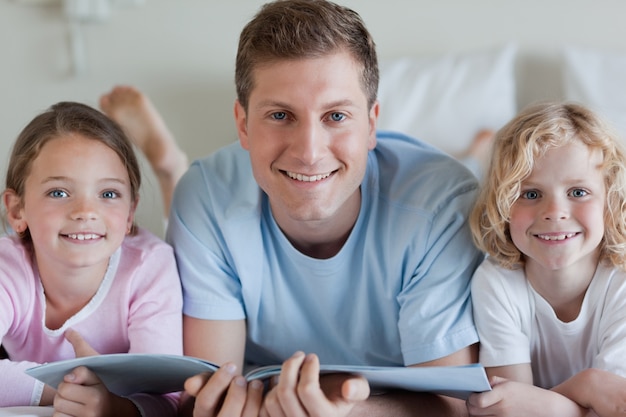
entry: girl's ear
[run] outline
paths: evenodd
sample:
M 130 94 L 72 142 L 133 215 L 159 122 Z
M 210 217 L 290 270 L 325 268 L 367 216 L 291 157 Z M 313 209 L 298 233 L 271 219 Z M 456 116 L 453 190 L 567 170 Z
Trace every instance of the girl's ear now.
M 135 219 L 136 210 L 139 202 L 139 197 L 137 197 L 134 202 L 131 203 L 131 205 L 128 218 L 127 219 L 127 234 L 132 234 L 135 227 L 134 221 Z
M 7 212 L 7 219 L 9 224 L 14 231 L 19 234 L 23 233 L 28 227 L 28 225 L 23 210 L 23 202 L 21 197 L 12 189 L 6 189 L 2 196 Z

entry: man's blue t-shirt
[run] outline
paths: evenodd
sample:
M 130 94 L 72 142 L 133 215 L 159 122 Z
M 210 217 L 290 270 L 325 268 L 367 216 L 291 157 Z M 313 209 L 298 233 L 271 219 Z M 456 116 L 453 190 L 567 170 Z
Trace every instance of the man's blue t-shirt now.
M 403 366 L 445 357 L 479 340 L 471 317 L 470 278 L 483 256 L 474 247 L 466 220 L 475 198 L 478 182 L 460 163 L 427 144 L 399 134 L 378 132 L 376 149 L 369 152 L 366 173 L 361 185 L 361 208 L 355 225 L 343 248 L 331 259 L 317 259 L 306 256 L 294 248 L 273 219 L 268 199 L 253 177 L 248 153 L 236 142 L 193 164 L 177 186 L 166 238 L 174 246 L 184 291 L 184 313 L 189 316 L 212 320 L 247 320 L 246 362 L 259 365 L 280 363 L 299 350 L 318 354 L 322 363 L 354 365 Z

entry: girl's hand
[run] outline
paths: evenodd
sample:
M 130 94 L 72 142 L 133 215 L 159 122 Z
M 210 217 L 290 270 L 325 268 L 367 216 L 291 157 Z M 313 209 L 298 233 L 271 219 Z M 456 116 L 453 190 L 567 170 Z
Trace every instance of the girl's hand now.
M 64 416 L 73 416 L 77 417 L 86 416 L 98 417 L 131 416 L 140 416 L 139 410 L 135 406 L 133 402 L 126 398 L 123 398 L 110 393 L 106 387 L 94 372 L 85 367 L 81 366 L 76 368 L 69 374 L 65 376 L 63 381 L 59 384 L 55 398 L 53 403 L 55 411 L 55 416 L 59 413 Z
M 284 362 L 278 382 L 267 395 L 262 408 L 260 417 L 328 417 L 335 416 L 340 417 L 347 416 L 357 403 L 367 399 L 369 395 L 369 385 L 364 378 L 341 374 L 324 376 L 324 390 L 320 383 L 320 368 L 318 356 L 312 354 L 306 355 L 302 352 L 298 352 Z
M 72 329 L 70 329 L 65 332 L 65 336 L 66 340 L 72 344 L 76 358 L 80 357 L 95 356 L 100 354 L 95 350 L 85 341 L 80 333 Z
M 116 417 L 140 416 L 140 412 L 132 401 L 126 398 L 120 397 L 110 392 L 95 373 L 84 367 L 78 367 L 64 377 L 64 381 L 59 384 L 53 403 L 55 410 L 55 416 L 58 412 L 68 416 Z M 65 333 L 65 338 L 72 344 L 76 357 L 83 357 L 100 355 L 82 336 L 79 332 L 69 328 Z

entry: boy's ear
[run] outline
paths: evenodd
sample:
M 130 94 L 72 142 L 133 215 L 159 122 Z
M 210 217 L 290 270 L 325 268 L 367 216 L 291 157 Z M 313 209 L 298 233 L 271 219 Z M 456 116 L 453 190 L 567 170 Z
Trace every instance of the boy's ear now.
M 4 205 L 6 209 L 8 223 L 15 232 L 20 233 L 24 232 L 28 226 L 23 211 L 23 202 L 21 197 L 12 189 L 7 189 L 2 195 Z

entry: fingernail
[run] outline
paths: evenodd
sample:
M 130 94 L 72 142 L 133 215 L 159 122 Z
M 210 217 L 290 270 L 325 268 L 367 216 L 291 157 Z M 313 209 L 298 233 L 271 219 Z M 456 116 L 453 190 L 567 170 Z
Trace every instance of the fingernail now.
M 228 363 L 224 365 L 224 369 L 230 374 L 234 374 L 236 371 L 236 365 L 232 363 Z
M 352 399 L 355 393 L 356 389 L 356 388 L 353 383 L 348 382 L 347 387 L 345 398 L 347 400 L 348 400 Z
M 255 390 L 259 390 L 263 388 L 263 383 L 259 380 L 252 380 L 250 384 L 253 389 Z
M 245 387 L 247 383 L 244 377 L 240 376 L 239 376 L 235 378 L 235 384 L 242 387 Z

